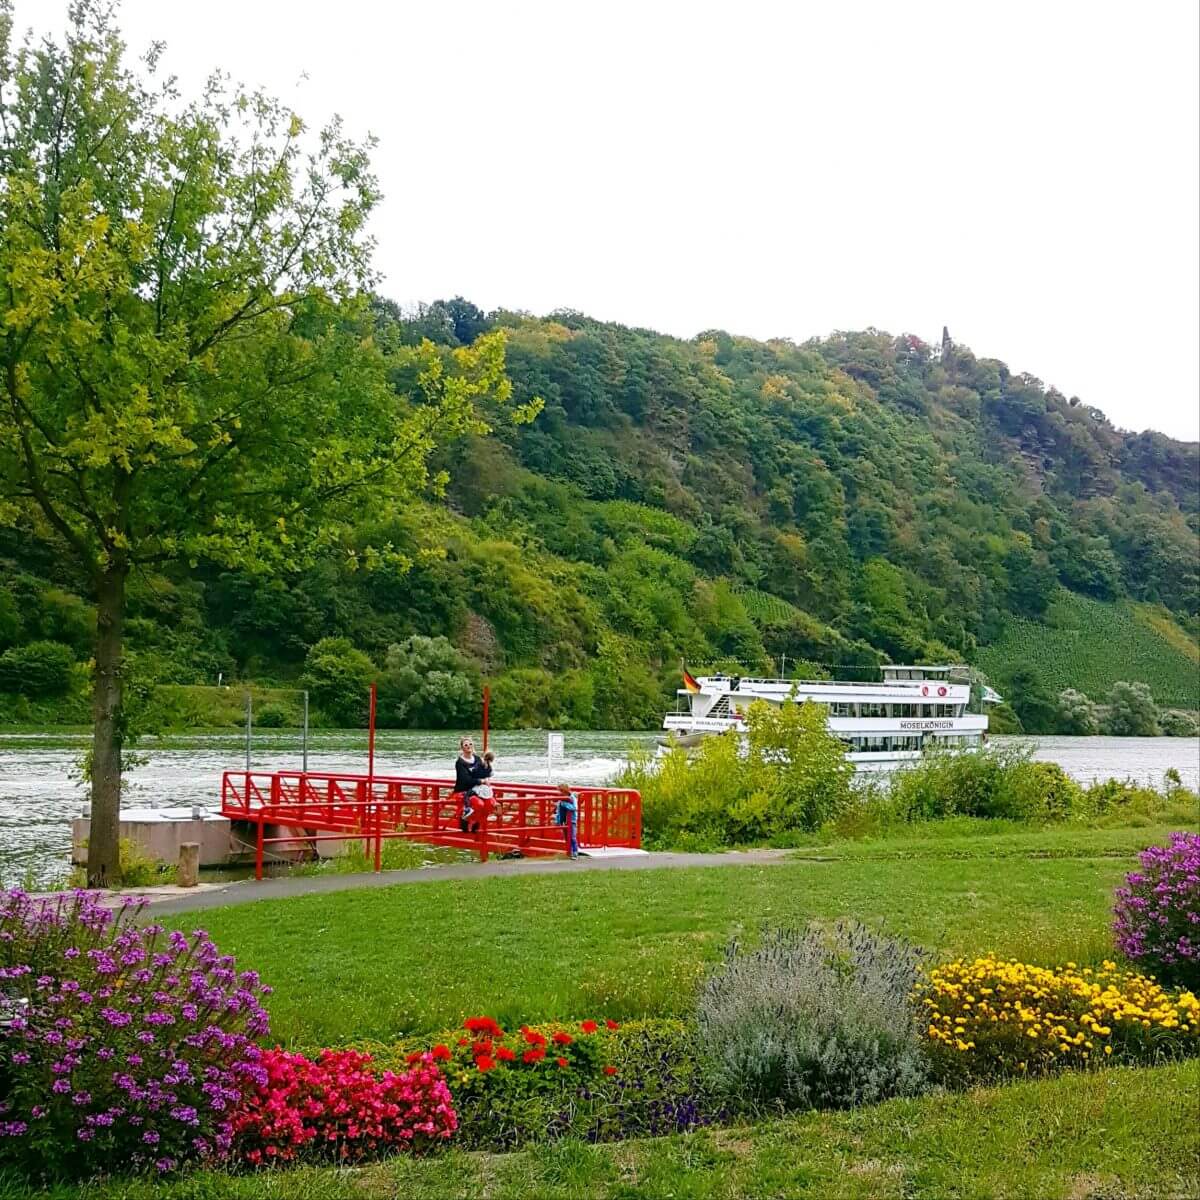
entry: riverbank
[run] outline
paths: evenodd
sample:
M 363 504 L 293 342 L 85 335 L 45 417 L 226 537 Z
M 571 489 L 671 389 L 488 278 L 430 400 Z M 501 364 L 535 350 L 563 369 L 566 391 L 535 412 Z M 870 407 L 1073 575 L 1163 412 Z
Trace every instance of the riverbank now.
M 87 798 L 76 767 L 88 744 L 89 733 L 27 729 L 0 732 L 0 881 L 33 885 L 66 876 L 70 849 L 69 822 Z M 146 741 L 140 748 L 146 759 L 126 775 L 126 805 L 216 807 L 221 772 L 245 763 L 245 737 L 227 729 Z M 1058 738 L 991 739 L 996 746 L 1015 740 L 1030 744 L 1035 758 L 1058 762 L 1071 776 L 1084 783 L 1113 776 L 1161 786 L 1165 770 L 1174 767 L 1187 787 L 1200 788 L 1200 739 L 1168 739 Z M 554 769 L 555 776 L 579 784 L 603 784 L 619 770 L 633 748 L 653 747 L 658 732 L 595 731 L 564 734 L 564 756 Z M 380 731 L 376 755 L 381 770 L 409 776 L 447 777 L 455 751 L 455 736 L 441 731 Z M 548 779 L 546 733 L 533 731 L 495 731 L 492 736 L 499 778 L 534 782 Z M 310 735 L 309 764 L 312 770 L 362 770 L 367 751 L 365 731 L 321 731 Z M 252 746 L 253 765 L 264 770 L 295 769 L 301 765 L 301 739 L 295 731 L 256 730 Z

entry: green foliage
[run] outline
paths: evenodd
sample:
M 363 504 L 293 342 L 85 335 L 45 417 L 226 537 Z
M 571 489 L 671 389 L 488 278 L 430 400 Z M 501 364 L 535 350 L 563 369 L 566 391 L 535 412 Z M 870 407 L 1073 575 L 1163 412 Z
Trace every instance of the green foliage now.
M 1139 682 L 1135 683 L 1120 681 L 1114 684 L 1107 698 L 1107 712 L 1104 722 L 1104 732 L 1113 736 L 1157 736 L 1160 732 L 1157 707 L 1147 685 Z
M 1069 686 L 1096 698 L 1105 695 L 1116 682 L 1132 677 L 1146 682 L 1157 702 L 1189 709 L 1200 708 L 1200 669 L 1196 639 L 1160 610 L 1126 602 L 1108 603 L 1060 591 L 1047 613 L 1045 622 L 1006 617 L 999 638 L 977 652 L 977 663 L 991 678 L 1006 679 L 1018 664 L 1033 663 L 1046 687 L 1056 694 Z
M 748 744 L 744 752 L 735 733 L 705 738 L 694 752 L 673 746 L 658 760 L 636 754 L 617 780 L 617 786 L 636 788 L 642 795 L 644 837 L 648 845 L 681 848 L 723 846 L 770 841 L 785 842 L 828 821 L 850 803 L 852 770 L 840 741 L 828 732 L 826 714 L 822 706 L 787 702 L 777 708 L 756 701 L 747 713 Z
M 0 378 L 0 525 L 64 555 L 96 607 L 94 737 L 89 772 L 93 810 L 92 884 L 102 885 L 118 873 L 117 840 L 124 741 L 133 724 L 125 710 L 123 624 L 130 578 L 145 568 L 210 562 L 259 574 L 305 566 L 323 553 L 375 560 L 352 542 L 367 493 L 377 516 L 396 511 L 442 477 L 429 464 L 440 445 L 488 429 L 487 413 L 510 400 L 502 333 L 484 333 L 471 348 L 409 343 L 375 322 L 361 295 L 372 278 L 366 222 L 379 196 L 366 145 L 351 140 L 336 120 L 315 131 L 284 104 L 212 74 L 197 98 L 184 101 L 172 80 L 155 80 L 161 46 L 145 57 L 141 75 L 127 65 L 112 6 L 98 0 L 72 4 L 64 37 L 14 42 L 11 0 L 0 0 L 0 283 L 5 299 Z M 516 415 L 533 416 L 539 405 L 530 397 Z
M 1174 710 L 1167 710 L 1159 713 L 1159 723 L 1161 733 L 1167 736 L 1186 737 L 1195 737 L 1200 735 L 1200 720 L 1196 714 Z
M 927 754 L 923 759 L 898 769 L 887 783 L 879 785 L 874 801 L 900 821 L 920 821 L 960 815 L 993 819 L 1040 820 L 1063 819 L 1077 812 L 1083 792 L 1056 764 L 1032 761 L 1027 750 L 1016 747 L 964 753 L 947 750 Z
M 1023 731 L 1033 734 L 1043 734 L 1055 732 L 1058 721 L 1058 706 L 1039 673 L 1029 664 L 1021 664 L 1014 669 L 1005 682 L 1006 693 L 1008 702 L 1020 720 Z
M 341 727 L 360 727 L 366 723 L 369 705 L 369 686 L 377 677 L 377 669 L 368 657 L 345 638 L 325 638 L 312 647 L 306 659 L 302 683 L 310 692 L 312 700 L 326 717 Z
M 473 664 L 444 637 L 432 638 L 415 636 L 388 648 L 382 680 L 381 701 L 385 708 L 384 723 L 421 728 L 443 728 L 474 723 L 480 704 L 479 675 Z
M 763 673 L 784 658 L 812 674 L 869 678 L 884 658 L 973 661 L 999 682 L 1032 662 L 1052 696 L 1071 686 L 1099 698 L 1119 679 L 1146 678 L 1158 703 L 1197 709 L 1196 449 L 1153 434 L 1121 434 L 1094 411 L 993 360 L 871 330 L 796 345 L 708 331 L 689 342 L 563 312 L 544 319 L 503 311 L 486 314 L 461 296 L 404 311 L 378 296 L 357 304 L 349 296 L 369 275 L 362 221 L 376 198 L 363 149 L 331 130 L 312 178 L 299 176 L 291 114 L 268 100 L 213 93 L 194 105 L 171 103 L 120 68 L 109 33 L 93 30 L 93 50 L 74 44 L 46 61 L 47 78 L 74 81 L 35 112 L 36 72 L 17 73 L 38 148 L 61 110 L 71 136 L 104 119 L 127 92 L 139 117 L 78 162 L 91 186 L 113 169 L 112 201 L 57 193 L 28 157 L 6 213 L 17 222 L 12 338 L 29 333 L 29 380 L 33 451 L 52 470 L 47 498 L 74 537 L 90 539 L 98 526 L 74 511 L 77 477 L 107 504 L 126 458 L 134 467 L 126 519 L 99 521 L 130 540 L 112 551 L 149 570 L 129 575 L 128 641 L 152 682 L 191 685 L 232 677 L 287 684 L 322 638 L 345 637 L 376 663 L 409 637 L 444 638 L 494 684 L 498 719 L 524 725 L 658 725 L 679 659 Z M 23 493 L 5 509 L 19 530 L 0 549 L 23 575 L 85 609 L 72 634 L 31 621 L 23 585 L 0 584 L 0 648 L 48 638 L 90 655 L 92 579 L 57 568 L 64 536 L 21 479 L 20 430 L 0 404 L 0 429 L 11 422 L 0 487 Z M 76 347 L 59 306 L 43 303 L 54 256 L 21 221 L 21 197 L 40 196 L 87 255 L 75 311 L 90 332 Z M 295 223 L 319 183 L 332 187 L 305 244 Z M 207 191 L 205 170 L 236 131 L 247 135 Z M 247 221 L 271 237 L 230 239 L 220 231 Z M 394 713 L 388 720 L 449 720 L 440 700 L 423 716 Z M 55 354 L 79 368 L 53 390 Z M 79 376 L 106 405 L 90 417 Z M 74 77 L 63 68 L 73 54 L 97 68 Z M 303 269 L 279 272 L 289 245 Z M 250 144 L 279 154 L 249 163 Z
M 121 838 L 120 843 L 120 860 L 121 866 L 120 885 L 127 888 L 141 888 L 158 886 L 172 881 L 173 865 L 161 863 L 145 853 L 140 844 L 132 839 Z M 81 867 L 76 867 L 71 871 L 70 887 L 86 888 L 86 871 Z
M 266 729 L 283 728 L 288 722 L 288 713 L 279 705 L 267 705 L 254 715 L 254 721 L 257 727 Z
M 0 691 L 8 691 L 35 698 L 64 696 L 71 685 L 74 656 L 70 647 L 54 641 L 35 641 L 19 647 L 13 647 L 0 654 Z
M 1075 735 L 1094 735 L 1100 732 L 1100 719 L 1097 707 L 1083 692 L 1068 688 L 1060 692 L 1057 699 L 1057 713 L 1056 724 L 1057 730 L 1063 733 Z

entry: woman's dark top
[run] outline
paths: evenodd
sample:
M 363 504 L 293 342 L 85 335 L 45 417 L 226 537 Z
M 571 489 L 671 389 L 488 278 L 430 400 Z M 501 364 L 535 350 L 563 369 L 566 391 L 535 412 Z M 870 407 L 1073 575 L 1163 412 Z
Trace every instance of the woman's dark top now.
M 461 755 L 456 758 L 455 766 L 456 774 L 455 792 L 468 792 L 491 773 L 491 769 L 478 754 L 469 763 Z

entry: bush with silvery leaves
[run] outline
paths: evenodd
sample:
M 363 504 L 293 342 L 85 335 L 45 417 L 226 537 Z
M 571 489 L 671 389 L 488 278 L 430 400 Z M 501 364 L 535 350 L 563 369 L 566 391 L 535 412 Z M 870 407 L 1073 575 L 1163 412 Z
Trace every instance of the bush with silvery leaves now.
M 929 1085 L 927 1064 L 912 997 L 922 969 L 923 953 L 901 941 L 879 935 L 858 923 L 840 922 L 831 927 L 767 931 L 760 945 L 748 949 L 734 941 L 728 946 L 722 966 L 702 985 L 697 1012 L 700 1043 L 716 1087 L 743 1107 L 824 1108 L 853 1106 L 922 1093 Z

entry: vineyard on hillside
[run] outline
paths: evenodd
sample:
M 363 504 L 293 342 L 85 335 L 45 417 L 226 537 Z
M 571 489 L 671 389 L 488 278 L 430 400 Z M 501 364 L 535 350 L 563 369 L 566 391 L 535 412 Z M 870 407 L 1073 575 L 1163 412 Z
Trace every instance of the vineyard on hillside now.
M 977 663 L 992 679 L 1001 681 L 1019 665 L 1031 665 L 1054 692 L 1072 686 L 1100 701 L 1117 680 L 1141 680 L 1149 685 L 1158 704 L 1194 710 L 1200 707 L 1200 653 L 1193 638 L 1161 609 L 1128 602 L 1106 603 L 1063 591 L 1052 605 L 1044 622 L 1009 617 L 1001 638 L 977 652 Z

